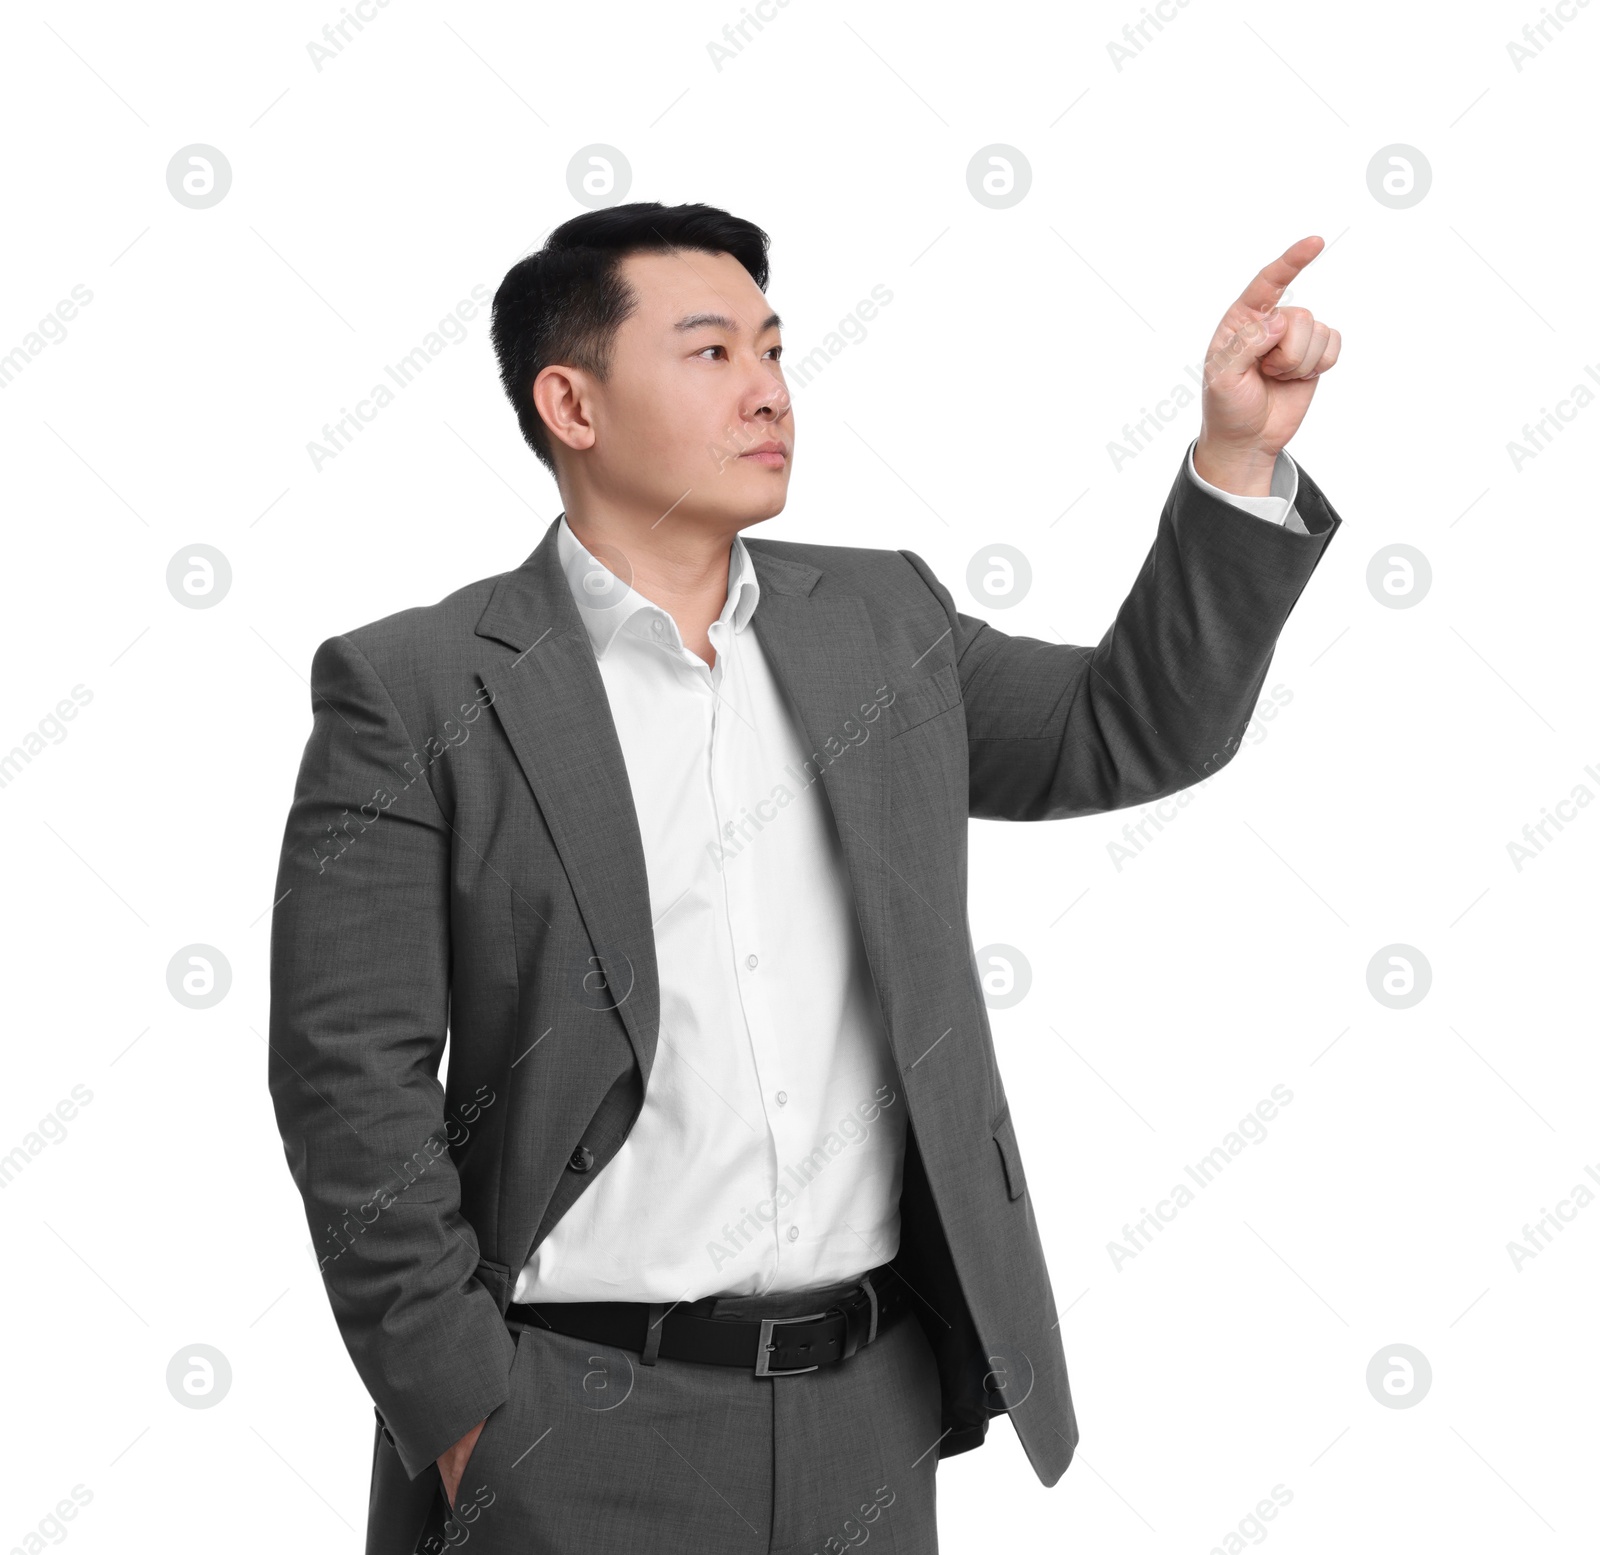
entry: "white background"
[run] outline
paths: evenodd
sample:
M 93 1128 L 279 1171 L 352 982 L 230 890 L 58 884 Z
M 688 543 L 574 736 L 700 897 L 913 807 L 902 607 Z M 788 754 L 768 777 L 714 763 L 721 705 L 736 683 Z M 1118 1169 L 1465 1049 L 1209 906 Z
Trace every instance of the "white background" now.
M 1107 850 L 1135 814 L 971 829 L 974 942 L 1015 948 L 1032 970 L 1028 996 L 991 1017 L 1058 1298 L 1083 1441 L 1063 1482 L 1046 1493 L 1006 1421 L 938 1474 L 945 1549 L 1208 1552 L 1280 1485 L 1292 1499 L 1237 1542 L 1288 1550 L 1594 1548 L 1597 1206 L 1570 1200 L 1600 1156 L 1589 962 L 1599 817 L 1587 807 L 1518 871 L 1506 846 L 1600 766 L 1593 690 L 1594 406 L 1519 471 L 1506 446 L 1600 365 L 1590 273 L 1598 15 L 1585 9 L 1519 72 L 1506 51 L 1539 6 L 1274 8 L 1195 0 L 1118 70 L 1106 49 L 1141 5 L 985 6 L 959 19 L 921 7 L 794 0 L 718 70 L 708 49 L 740 4 L 536 8 L 394 0 L 318 71 L 307 50 L 339 5 L 18 6 L 0 16 L 6 235 L 0 352 L 11 351 L 78 284 L 93 300 L 0 391 L 7 585 L 0 752 L 22 743 L 78 685 L 93 696 L 0 790 L 9 977 L 0 1155 L 81 1084 L 93 1099 L 0 1190 L 5 1259 L 1 1547 L 21 1546 L 76 1484 L 93 1496 L 62 1532 L 76 1548 L 361 1549 L 373 1419 L 322 1292 L 265 1088 L 269 911 L 282 827 L 311 715 L 306 672 L 320 640 L 522 562 L 561 507 L 499 391 L 485 315 L 320 472 L 306 446 L 452 310 L 576 212 L 567 167 L 593 142 L 626 154 L 632 199 L 710 201 L 766 227 L 791 363 L 883 284 L 893 301 L 796 396 L 797 458 L 788 509 L 756 534 L 918 551 L 969 611 L 1015 633 L 1093 644 L 1132 581 L 1199 415 L 1194 405 L 1118 473 L 1107 446 L 1200 360 L 1220 313 L 1260 265 L 1309 232 L 1329 240 L 1290 298 L 1342 329 L 1345 349 L 1290 449 L 1346 520 L 1286 626 L 1267 683 L 1291 694 L 1236 760 L 1120 871 Z M 1279 1084 L 1294 1098 L 1221 1177 L 1119 1271 L 1108 1247 Z M 228 1357 L 232 1388 L 215 1409 L 180 1408 L 164 1381 L 170 1358 L 199 1342 Z M 167 163 L 191 142 L 221 149 L 234 179 L 220 204 L 189 210 L 167 191 Z M 1368 992 L 1367 963 L 1393 942 L 1417 947 L 1433 969 L 1427 998 L 1395 1011 Z M 1368 561 L 1397 542 L 1429 558 L 1433 587 L 1412 609 L 1385 608 L 1367 588 Z M 233 585 L 214 609 L 183 609 L 165 584 L 169 561 L 199 543 L 227 557 Z M 1368 191 L 1368 162 L 1394 142 L 1422 151 L 1434 175 L 1426 199 L 1394 210 Z M 1368 1361 L 1402 1343 L 1428 1358 L 1432 1388 L 1414 1408 L 1384 1408 L 1367 1388 Z M 199 1012 L 168 993 L 167 964 L 193 942 L 225 953 L 232 989 Z M 972 155 L 998 142 L 1032 167 L 1029 196 L 995 211 L 967 192 Z M 1029 558 L 1033 590 L 1009 610 L 971 596 L 967 565 L 997 543 Z M 1565 1200 L 1572 1223 L 1518 1271 L 1507 1245 Z

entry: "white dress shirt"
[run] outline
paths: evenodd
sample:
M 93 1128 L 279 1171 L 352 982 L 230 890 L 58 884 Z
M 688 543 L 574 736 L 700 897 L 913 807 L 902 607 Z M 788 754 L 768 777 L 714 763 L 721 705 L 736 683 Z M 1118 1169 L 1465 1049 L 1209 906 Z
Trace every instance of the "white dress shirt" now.
M 1198 476 L 1193 458 L 1196 439 L 1190 444 L 1186 459 L 1188 473 L 1203 489 L 1220 499 L 1266 520 L 1302 534 L 1310 533 L 1294 507 L 1298 490 L 1298 469 L 1286 450 L 1281 450 L 1275 462 L 1270 482 L 1270 495 L 1261 497 L 1243 496 L 1224 491 Z
M 714 667 L 687 648 L 672 616 L 618 578 L 581 545 L 562 515 L 557 552 L 591 640 L 627 768 L 645 855 L 660 992 L 658 1043 L 641 1113 L 618 1151 L 532 1253 L 511 1293 L 515 1302 L 599 1300 L 678 1302 L 709 1296 L 795 1291 L 848 1281 L 897 1254 L 906 1115 L 862 944 L 836 826 L 801 727 L 750 626 L 761 589 L 743 539 L 731 543 L 725 607 L 709 629 Z M 1236 497 L 1200 479 L 1190 444 L 1189 476 L 1221 500 L 1304 533 L 1293 507 L 1299 473 L 1285 452 L 1278 456 L 1269 497 Z
M 686 647 L 671 615 L 614 576 L 581 545 L 562 516 L 557 550 L 592 641 L 627 768 L 644 850 L 661 995 L 660 1033 L 642 1110 L 621 1147 L 535 1250 L 518 1278 L 512 1299 L 678 1301 L 709 1295 L 791 1291 L 847 1281 L 896 1255 L 906 1114 L 862 944 L 836 826 L 807 741 L 749 623 L 761 593 L 750 555 L 738 536 L 730 548 L 727 602 L 709 629 L 714 668 Z

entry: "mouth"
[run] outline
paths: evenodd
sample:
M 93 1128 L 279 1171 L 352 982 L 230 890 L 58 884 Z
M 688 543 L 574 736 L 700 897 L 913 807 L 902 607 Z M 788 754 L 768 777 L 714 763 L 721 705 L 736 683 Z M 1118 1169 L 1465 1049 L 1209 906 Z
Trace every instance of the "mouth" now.
M 787 451 L 781 443 L 769 442 L 752 449 L 740 456 L 741 461 L 748 461 L 764 465 L 770 468 L 783 468 L 787 460 Z

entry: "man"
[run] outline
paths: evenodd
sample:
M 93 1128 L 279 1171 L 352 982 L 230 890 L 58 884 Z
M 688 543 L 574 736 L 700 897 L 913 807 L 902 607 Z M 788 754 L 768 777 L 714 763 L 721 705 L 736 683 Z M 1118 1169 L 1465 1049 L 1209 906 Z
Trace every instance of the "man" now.
M 879 1537 L 883 1549 L 933 1551 L 936 1461 L 982 1444 L 991 1414 L 1008 1411 L 1040 1480 L 1057 1481 L 1078 1441 L 1058 1318 L 977 974 L 965 905 L 968 816 L 1045 821 L 1146 803 L 1209 776 L 1238 750 L 1283 624 L 1341 519 L 1283 451 L 1340 348 L 1337 332 L 1276 300 L 1323 245 L 1307 237 L 1261 271 L 1222 318 L 1207 360 L 1201 424 L 1117 621 L 1094 650 L 1007 635 L 962 612 L 916 554 L 741 537 L 784 509 L 796 440 L 761 230 L 716 208 L 636 203 L 578 216 L 508 274 L 494 299 L 493 334 L 507 396 L 566 505 L 522 567 L 322 642 L 312 664 L 314 719 L 284 837 L 272 936 L 271 1095 L 343 1339 L 378 1408 L 367 1551 L 402 1552 L 473 1541 L 477 1551 L 822 1550 Z

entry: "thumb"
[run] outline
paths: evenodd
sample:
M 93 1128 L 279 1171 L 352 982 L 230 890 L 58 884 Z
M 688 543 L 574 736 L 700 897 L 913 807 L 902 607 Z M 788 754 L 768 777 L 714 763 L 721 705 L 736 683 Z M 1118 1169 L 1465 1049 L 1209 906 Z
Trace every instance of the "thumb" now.
M 1208 378 L 1240 375 L 1274 348 L 1283 337 L 1287 326 L 1287 317 L 1280 308 L 1275 307 L 1268 313 L 1262 314 L 1252 310 L 1244 314 L 1237 325 L 1224 335 L 1213 353 L 1213 366 Z
M 1258 359 L 1273 349 L 1284 334 L 1288 323 L 1287 317 L 1281 308 L 1275 307 L 1261 319 L 1252 321 L 1256 328 L 1241 333 L 1246 335 L 1246 349 L 1250 360 Z

